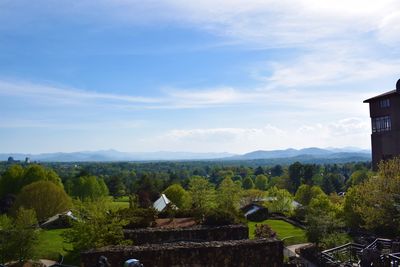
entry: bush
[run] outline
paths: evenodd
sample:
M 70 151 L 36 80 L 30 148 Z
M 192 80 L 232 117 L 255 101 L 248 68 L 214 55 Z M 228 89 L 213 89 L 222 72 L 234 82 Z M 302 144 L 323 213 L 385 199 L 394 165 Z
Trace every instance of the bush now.
M 161 212 L 158 214 L 158 218 L 182 218 L 197 217 L 199 216 L 199 212 L 197 210 L 193 209 L 165 209 L 165 210 Z
M 128 208 L 126 209 L 121 209 L 116 212 L 120 219 L 126 221 L 124 228 L 129 229 L 142 228 L 149 227 L 154 223 L 157 216 L 157 212 L 152 208 Z
M 255 237 L 256 239 L 267 238 L 275 238 L 276 236 L 276 232 L 273 231 L 269 225 L 265 224 L 260 224 L 262 225 L 256 225 L 255 228 Z
M 213 226 L 217 226 L 235 224 L 239 223 L 239 220 L 235 214 L 226 211 L 212 210 L 205 216 L 203 224 L 206 225 Z

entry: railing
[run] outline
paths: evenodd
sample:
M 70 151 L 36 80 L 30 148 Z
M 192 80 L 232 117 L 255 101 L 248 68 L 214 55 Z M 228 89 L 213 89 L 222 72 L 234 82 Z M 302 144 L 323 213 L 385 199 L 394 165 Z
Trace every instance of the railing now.
M 321 258 L 327 263 L 358 263 L 361 252 L 364 248 L 364 246 L 360 244 L 354 243 L 348 243 L 346 244 L 341 246 L 326 250 L 321 253 Z

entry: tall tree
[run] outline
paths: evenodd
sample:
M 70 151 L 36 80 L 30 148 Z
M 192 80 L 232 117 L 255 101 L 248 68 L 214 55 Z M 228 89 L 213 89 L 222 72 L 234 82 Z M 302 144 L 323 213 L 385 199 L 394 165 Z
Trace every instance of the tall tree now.
M 43 220 L 48 218 L 58 213 L 64 212 L 68 210 L 72 205 L 71 200 L 62 188 L 49 181 L 38 181 L 25 186 L 17 197 L 15 204 L 17 208 L 21 207 L 35 210 L 38 220 Z
M 266 175 L 260 174 L 262 175 L 257 175 L 255 181 L 255 187 L 260 190 L 266 190 L 268 186 L 268 179 Z
M 240 200 L 242 196 L 242 192 L 240 187 L 235 183 L 234 183 L 230 177 L 226 177 L 221 183 L 218 189 L 217 199 L 218 207 L 224 211 L 231 212 L 236 212 L 239 208 L 240 204 Z
M 180 185 L 178 184 L 174 184 L 170 186 L 164 191 L 164 193 L 171 201 L 176 206 L 181 209 L 186 208 L 190 208 L 191 200 L 189 193 Z
M 6 263 L 12 261 L 22 262 L 31 259 L 35 253 L 35 248 L 38 242 L 38 234 L 35 228 L 37 221 L 34 211 L 21 208 L 17 211 L 15 219 L 11 219 L 4 215 L 0 216 L 0 263 Z
M 247 176 L 249 177 L 244 178 L 242 184 L 243 189 L 249 190 L 247 189 L 253 189 L 254 187 L 254 183 L 252 179 L 250 178 L 252 177 Z
M 295 193 L 300 185 L 303 178 L 304 173 L 304 169 L 302 164 L 299 162 L 295 162 L 289 166 L 288 173 L 289 173 L 290 185 L 289 191 L 293 193 Z
M 215 197 L 215 189 L 213 185 L 204 177 L 195 176 L 190 179 L 189 185 L 189 192 L 192 198 L 192 204 L 194 208 L 199 210 L 200 212 L 204 213 L 216 206 Z

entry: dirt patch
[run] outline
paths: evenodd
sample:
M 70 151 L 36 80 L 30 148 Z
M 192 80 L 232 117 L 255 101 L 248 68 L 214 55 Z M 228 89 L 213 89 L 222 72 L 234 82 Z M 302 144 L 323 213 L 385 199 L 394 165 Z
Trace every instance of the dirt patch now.
M 192 218 L 175 218 L 171 219 L 167 218 L 162 218 L 164 219 L 156 219 L 155 224 L 156 222 L 155 227 L 162 228 L 180 228 L 191 227 L 197 225 L 196 221 Z

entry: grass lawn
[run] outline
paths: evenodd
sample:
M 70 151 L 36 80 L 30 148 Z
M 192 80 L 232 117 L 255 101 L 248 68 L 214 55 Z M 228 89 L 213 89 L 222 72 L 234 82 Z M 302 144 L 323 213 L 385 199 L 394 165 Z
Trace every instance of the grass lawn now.
M 64 250 L 72 248 L 70 244 L 65 243 L 63 238 L 61 234 L 67 230 L 65 229 L 56 229 L 54 230 L 40 230 L 39 237 L 39 243 L 37 247 L 37 254 L 38 258 L 56 260 L 60 259 L 59 258 L 60 253 L 65 256 L 68 253 Z
M 279 239 L 284 239 L 285 245 L 289 245 L 301 243 L 306 243 L 307 241 L 304 230 L 293 225 L 282 220 L 271 220 L 269 219 L 262 222 L 248 222 L 249 232 L 249 238 L 252 239 L 254 238 L 255 225 L 258 224 L 268 224 L 272 229 L 272 230 L 276 232 Z

